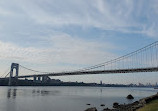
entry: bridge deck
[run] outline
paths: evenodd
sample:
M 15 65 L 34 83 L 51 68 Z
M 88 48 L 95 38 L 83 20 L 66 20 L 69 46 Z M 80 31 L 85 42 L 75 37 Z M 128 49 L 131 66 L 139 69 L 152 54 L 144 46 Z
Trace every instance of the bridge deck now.
M 83 71 L 69 72 L 54 73 L 43 74 L 33 75 L 19 76 L 16 78 L 26 78 L 38 76 L 60 76 L 75 75 L 81 75 L 96 74 L 105 74 L 120 73 L 128 73 L 143 72 L 157 72 L 158 71 L 158 67 L 151 67 L 149 68 L 142 68 L 128 69 L 123 69 L 109 70 L 102 70 L 88 71 Z

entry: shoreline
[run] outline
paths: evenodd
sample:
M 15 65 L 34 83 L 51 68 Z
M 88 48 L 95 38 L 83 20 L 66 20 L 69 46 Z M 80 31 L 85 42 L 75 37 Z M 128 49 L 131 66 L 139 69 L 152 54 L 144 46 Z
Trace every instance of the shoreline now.
M 117 103 L 117 102 L 113 104 L 113 108 L 112 109 L 106 108 L 101 111 L 136 111 L 141 108 L 142 108 L 146 105 L 150 103 L 155 100 L 158 100 L 158 92 L 157 94 L 147 97 L 141 99 L 132 103 L 128 104 L 121 104 Z M 93 108 L 89 108 L 84 111 L 98 111 L 94 106 Z

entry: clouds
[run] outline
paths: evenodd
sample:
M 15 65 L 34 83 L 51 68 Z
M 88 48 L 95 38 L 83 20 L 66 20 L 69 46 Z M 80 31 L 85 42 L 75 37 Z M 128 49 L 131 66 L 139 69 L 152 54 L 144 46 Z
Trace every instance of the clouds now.
M 21 1 L 17 0 L 13 0 L 12 2 L 6 0 L 5 2 L 1 1 L 0 4 L 1 8 L 0 9 L 0 22 L 1 24 L 0 29 L 1 37 L 0 35 L 1 40 L 7 42 L 11 42 L 12 44 L 27 48 L 32 47 L 38 50 L 38 47 L 51 49 L 53 47 L 49 41 L 47 44 L 47 40 L 57 40 L 53 43 L 57 45 L 58 39 L 56 38 L 62 39 L 63 35 L 59 35 L 62 37 L 57 37 L 55 33 L 64 33 L 64 37 L 68 33 L 61 29 L 65 27 L 69 29 L 76 26 L 80 27 L 85 30 L 90 30 L 95 27 L 97 30 L 114 31 L 117 36 L 117 32 L 121 33 L 140 34 L 145 35 L 149 37 L 157 37 L 157 24 L 158 26 L 157 17 L 157 4 L 155 0 L 150 1 L 141 1 L 143 0 L 138 1 L 134 0 L 133 1 L 125 0 L 121 1 L 105 0 L 107 1 L 102 0 L 96 1 L 86 0 L 82 0 L 78 1 L 68 0 L 65 2 L 58 0 L 44 0 L 46 1 L 41 0 L 35 1 L 37 0 L 25 0 Z M 85 42 L 87 40 L 76 33 L 73 39 L 75 40 L 70 40 L 72 45 L 76 41 L 81 37 Z M 68 41 L 59 41 L 65 44 L 63 50 L 68 50 L 69 46 Z M 75 46 L 75 48 L 81 49 L 82 44 L 78 44 L 80 48 Z M 98 44 L 93 44 L 93 46 L 98 46 Z M 71 32 L 68 34 L 72 37 Z M 92 37 L 93 35 L 88 34 Z
M 70 64 L 83 65 L 91 65 L 100 61 L 105 57 L 109 59 L 114 58 L 112 57 L 116 56 L 111 53 L 106 52 L 106 47 L 110 47 L 110 46 L 102 44 L 92 41 L 86 41 L 82 39 L 71 37 L 70 35 L 64 34 L 66 35 L 63 34 L 59 35 L 54 35 L 48 39 L 46 40 L 48 44 L 50 44 L 49 48 L 42 48 L 26 47 L 28 48 L 23 47 L 10 43 L 5 43 L 1 41 L 0 42 L 0 48 L 1 46 L 0 53 L 0 58 L 3 59 L 12 60 L 10 61 L 27 62 L 37 64 L 51 64 L 56 65 L 61 64 L 65 64 L 72 65 Z M 102 50 L 103 48 L 104 50 L 104 51 Z
M 39 0 L 40 1 L 32 0 L 25 0 L 21 1 L 17 0 L 13 0 L 12 2 L 8 1 L 0 3 L 2 7 L 0 10 L 2 16 L 6 15 L 11 16 L 17 20 L 21 21 L 24 23 L 23 19 L 25 19 L 25 22 L 32 27 L 33 26 L 29 24 L 33 24 L 34 27 L 38 27 L 49 26 L 53 28 L 58 28 L 66 26 L 70 26 L 74 25 L 82 27 L 92 27 L 97 28 L 103 30 L 111 30 L 129 33 L 138 33 L 145 34 L 148 36 L 157 36 L 156 30 L 158 13 L 157 15 L 157 1 L 153 0 L 149 1 L 141 1 L 143 0 L 137 1 L 135 0 L 131 1 L 127 0 L 119 1 L 108 0 L 106 1 L 102 0 L 96 1 L 86 0 L 75 1 L 71 0 L 67 0 L 66 2 L 55 0 L 45 0 L 47 1 Z M 12 23 L 16 20 L 12 19 L 11 21 Z M 8 6 L 9 3 L 9 8 Z M 149 30 L 154 30 L 152 31 Z
M 45 1 L 47 2 L 39 1 L 38 2 L 32 1 L 25 1 L 25 5 L 23 1 L 19 3 L 18 3 L 21 8 L 25 14 L 35 21 L 36 23 L 46 25 L 51 25 L 57 27 L 58 25 L 58 27 L 66 25 L 78 25 L 82 27 L 96 27 L 104 29 L 111 29 L 115 28 L 119 26 L 123 26 L 124 24 L 123 20 L 114 15 L 117 15 L 116 11 L 111 10 L 113 6 L 109 7 L 110 3 L 102 1 L 92 1 L 94 2 L 88 1 L 75 1 L 69 0 L 65 2 L 58 1 L 54 0 L 55 1 Z M 112 13 L 115 12 L 115 14 Z
M 11 62 L 19 62 L 22 64 L 27 63 L 32 64 L 44 64 L 46 67 L 53 66 L 54 70 L 69 69 L 77 69 L 83 67 L 88 66 L 112 59 L 120 55 L 125 54 L 131 50 L 129 49 L 133 50 L 144 43 L 148 44 L 148 41 L 153 41 L 157 40 L 158 33 L 157 29 L 158 23 L 158 6 L 157 0 L 123 0 L 119 1 L 113 0 L 77 0 L 79 1 L 69 0 L 64 1 L 58 0 L 11 0 L 0 1 L 0 59 Z M 132 40 L 135 43 L 131 43 Z M 126 48 L 128 51 L 124 51 Z M 148 40 L 147 42 L 143 41 Z

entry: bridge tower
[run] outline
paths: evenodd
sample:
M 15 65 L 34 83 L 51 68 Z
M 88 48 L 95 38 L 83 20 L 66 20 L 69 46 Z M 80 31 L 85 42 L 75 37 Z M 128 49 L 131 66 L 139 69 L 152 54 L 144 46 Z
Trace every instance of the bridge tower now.
M 16 70 L 16 74 L 14 79 L 16 83 L 17 78 L 15 77 L 18 77 L 19 71 L 19 64 L 17 63 L 12 63 L 11 66 L 10 74 L 9 81 L 8 85 L 11 86 L 12 85 L 13 73 L 14 68 Z

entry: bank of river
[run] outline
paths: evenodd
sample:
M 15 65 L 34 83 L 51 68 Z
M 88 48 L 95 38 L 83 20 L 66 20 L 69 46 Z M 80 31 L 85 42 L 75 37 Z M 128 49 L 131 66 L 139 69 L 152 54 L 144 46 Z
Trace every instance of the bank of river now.
M 101 111 L 158 111 L 158 92 L 157 94 L 144 98 L 143 98 L 138 101 L 132 102 L 134 103 L 126 104 L 120 104 L 116 102 L 113 104 L 114 109 L 113 107 L 112 109 L 106 108 Z M 93 108 L 89 108 L 86 110 L 84 111 L 98 111 L 95 107 Z
M 143 107 L 137 110 L 138 111 L 158 111 L 158 100 L 154 100 L 152 101 L 148 104 L 147 104 Z

